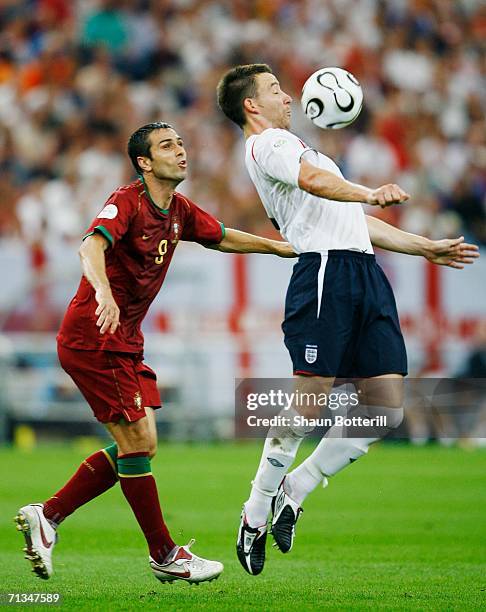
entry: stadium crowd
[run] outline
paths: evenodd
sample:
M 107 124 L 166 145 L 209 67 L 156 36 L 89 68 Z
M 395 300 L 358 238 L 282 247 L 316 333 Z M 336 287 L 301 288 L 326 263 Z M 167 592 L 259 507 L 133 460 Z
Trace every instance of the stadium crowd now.
M 393 180 L 413 194 L 410 203 L 377 213 L 407 230 L 435 237 L 463 234 L 471 241 L 486 242 L 486 5 L 480 0 L 0 0 L 0 254 L 4 276 L 17 274 L 2 256 L 15 242 L 16 253 L 28 247 L 32 266 L 31 292 L 5 289 L 0 312 L 0 328 L 12 331 L 56 331 L 67 299 L 63 293 L 61 310 L 52 306 L 52 287 L 42 278 L 49 258 L 48 245 L 56 242 L 59 252 L 67 241 L 73 254 L 86 227 L 114 188 L 135 177 L 125 152 L 129 134 L 144 123 L 160 119 L 172 123 L 185 140 L 189 157 L 189 177 L 180 188 L 228 225 L 269 236 L 274 233 L 245 170 L 239 132 L 215 106 L 215 86 L 223 72 L 236 63 L 265 62 L 273 67 L 283 86 L 294 98 L 293 129 L 298 135 L 337 161 L 347 178 L 374 186 Z M 320 131 L 306 120 L 299 108 L 299 95 L 304 81 L 315 69 L 325 66 L 343 66 L 360 78 L 366 103 L 359 119 L 344 131 Z M 44 353 L 36 352 L 31 362 L 19 355 L 14 378 L 22 389 L 34 388 L 28 374 L 40 365 Z M 483 376 L 478 367 L 484 362 L 484 337 L 482 333 L 464 363 L 463 376 Z M 42 391 L 34 391 L 36 411 L 40 399 L 67 401 L 71 391 L 46 385 L 47 376 L 41 375 Z M 409 433 L 418 442 L 427 438 L 427 425 L 417 414 Z
M 347 177 L 375 186 L 393 179 L 415 195 L 401 210 L 385 212 L 405 229 L 437 237 L 465 232 L 467 237 L 486 244 L 486 5 L 478 0 L 74 0 L 2 0 L 0 8 L 0 238 L 15 235 L 30 244 L 42 245 L 45 240 L 77 240 L 113 188 L 133 177 L 125 152 L 128 134 L 144 122 L 162 119 L 175 125 L 187 144 L 191 176 L 182 189 L 229 225 L 265 234 L 272 232 L 246 174 L 238 141 L 242 136 L 215 107 L 215 85 L 226 68 L 237 63 L 269 62 L 297 107 L 300 89 L 309 74 L 323 65 L 340 65 L 357 75 L 365 91 L 365 108 L 356 124 L 341 132 L 321 132 L 304 119 L 299 109 L 294 112 L 294 131 L 338 161 Z

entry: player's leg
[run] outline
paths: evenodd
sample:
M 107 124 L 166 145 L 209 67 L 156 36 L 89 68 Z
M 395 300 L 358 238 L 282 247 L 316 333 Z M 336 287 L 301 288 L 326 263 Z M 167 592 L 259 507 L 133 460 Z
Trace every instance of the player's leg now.
M 47 579 L 52 573 L 52 552 L 57 539 L 56 531 L 59 524 L 78 508 L 111 488 L 117 481 L 116 468 L 117 448 L 116 444 L 112 444 L 107 447 L 94 453 L 85 459 L 71 478 L 65 485 L 44 503 L 34 504 L 29 504 L 20 508 L 15 519 L 18 530 L 23 533 L 26 544 L 24 550 L 27 559 L 31 562 L 34 572 L 42 578 Z
M 139 356 L 119 354 L 102 351 L 77 351 L 58 345 L 58 352 L 61 365 L 72 378 L 86 399 L 98 421 L 105 423 L 125 418 L 131 421 L 135 421 L 145 414 L 147 418 L 150 445 L 148 451 L 151 458 L 155 454 L 157 443 L 153 408 L 144 406 L 159 407 L 161 403 L 156 384 L 155 373 L 140 360 Z M 118 480 L 117 460 L 118 448 L 116 442 L 85 459 L 75 474 L 66 485 L 44 504 L 44 514 L 50 521 L 58 524 L 78 508 L 111 488 Z
M 77 351 L 58 345 L 59 358 L 62 366 L 72 378 L 85 397 L 98 420 L 103 423 L 120 414 L 135 421 L 144 413 L 141 403 L 145 400 L 155 406 L 160 406 L 160 398 L 157 391 L 155 374 L 144 363 L 129 355 L 122 356 L 98 351 Z M 52 573 L 52 552 L 57 539 L 56 530 L 58 525 L 78 508 L 111 488 L 118 480 L 117 460 L 118 450 L 116 442 L 86 458 L 71 479 L 57 492 L 43 504 L 31 504 L 21 508 L 16 518 L 17 526 L 24 536 L 26 544 L 26 557 L 32 564 L 34 572 L 43 578 L 48 578 Z M 152 408 L 146 408 L 149 435 L 147 448 L 150 457 L 156 453 L 156 435 L 155 422 Z M 120 407 L 120 394 L 137 399 L 132 404 L 128 401 Z
M 280 486 L 276 498 L 276 507 L 288 507 L 286 515 L 274 513 L 272 525 L 272 534 L 279 549 L 283 552 L 289 552 L 292 547 L 295 534 L 295 525 L 302 510 L 301 506 L 308 495 L 320 484 L 326 487 L 329 479 L 367 453 L 370 445 L 385 437 L 388 433 L 399 426 L 403 418 L 402 400 L 403 388 L 403 379 L 401 375 L 387 375 L 356 383 L 363 404 L 347 416 L 374 420 L 377 425 L 369 427 L 358 426 L 345 428 L 338 426 L 331 427 L 311 455 L 285 477 Z M 385 417 L 384 423 L 377 421 L 377 417 Z
M 153 431 L 149 420 L 146 416 L 133 422 L 121 421 L 117 423 L 110 423 L 106 425 L 110 433 L 115 440 L 118 448 L 117 467 L 121 488 L 134 513 L 147 541 L 152 558 L 158 562 L 162 563 L 176 546 L 171 538 L 162 516 L 155 481 L 151 472 L 150 459 L 150 449 L 154 447 Z
M 266 437 L 260 463 L 252 485 L 250 496 L 245 505 L 245 510 L 248 523 L 252 526 L 265 525 L 271 509 L 271 502 L 276 493 L 278 486 L 294 461 L 301 442 L 312 429 L 301 425 L 295 425 L 291 423 L 287 426 L 275 427 L 270 428 Z M 333 379 L 316 376 L 312 377 L 296 376 L 295 381 L 295 391 L 302 395 L 306 393 L 310 396 L 320 393 L 327 394 L 332 387 Z M 287 417 L 300 414 L 309 418 L 316 418 L 319 414 L 319 409 L 315 406 L 305 405 L 283 412 Z
M 292 416 L 300 414 L 309 418 L 317 417 L 319 409 L 316 405 L 309 404 L 286 410 L 283 414 L 291 419 L 289 426 L 271 427 L 266 437 L 258 469 L 252 484 L 250 495 L 243 507 L 237 542 L 237 555 L 244 568 L 250 573 L 255 575 L 261 572 L 264 564 L 268 517 L 272 509 L 279 486 L 294 460 L 301 442 L 313 428 L 294 424 Z M 320 393 L 327 393 L 332 388 L 333 378 L 295 376 L 295 390 L 300 396 L 313 397 Z M 288 511 L 285 507 L 278 507 L 279 515 Z
M 400 424 L 403 418 L 402 406 L 403 400 L 403 377 L 407 369 L 406 351 L 400 328 L 393 292 L 383 272 L 372 256 L 348 253 L 340 261 L 340 278 L 354 286 L 355 315 L 348 319 L 353 330 L 353 337 L 344 354 L 338 370 L 339 376 L 353 378 L 360 394 L 360 404 L 354 411 L 353 415 L 368 418 L 386 416 L 386 427 L 348 429 L 344 434 L 341 427 L 332 427 L 311 455 L 286 477 L 278 491 L 284 499 L 290 498 L 299 507 L 307 495 L 322 482 L 327 483 L 327 477 L 334 475 L 368 452 L 370 445 L 385 436 Z M 285 525 L 281 535 L 272 527 L 277 544 L 284 552 L 291 548 L 294 532 Z M 339 285 L 339 278 L 334 275 L 334 280 Z
M 52 554 L 57 538 L 56 532 L 58 525 L 78 508 L 112 487 L 117 481 L 117 472 L 116 467 L 117 449 L 116 444 L 112 444 L 86 458 L 69 481 L 44 503 L 28 504 L 20 509 L 15 519 L 18 529 L 24 534 L 26 558 L 31 562 L 34 572 L 42 578 L 49 578 L 52 573 Z M 100 391 L 110 387 L 112 375 L 107 366 L 103 353 L 99 351 L 77 351 L 58 346 L 59 359 L 62 366 L 72 378 L 87 400 L 99 421 L 108 418 L 110 401 L 106 395 L 99 396 Z
M 364 428 L 359 426 L 348 428 L 344 433 L 342 427 L 332 426 L 311 455 L 288 475 L 284 483 L 286 491 L 298 504 L 302 504 L 308 494 L 321 483 L 326 484 L 327 478 L 333 476 L 368 452 L 370 445 L 383 438 L 391 431 L 399 426 L 403 419 L 403 376 L 395 374 L 361 380 L 355 383 L 361 399 L 361 405 L 353 412 L 352 416 L 359 416 L 369 419 L 374 419 L 381 416 L 385 417 L 385 425 Z
M 117 445 L 114 443 L 86 457 L 80 465 L 75 473 L 63 487 L 43 503 L 43 515 L 56 527 L 77 509 L 110 489 L 118 481 L 116 468 L 117 452 Z
M 402 422 L 403 378 L 407 370 L 407 356 L 392 289 L 385 275 L 373 257 L 366 255 L 355 254 L 347 256 L 348 276 L 360 288 L 357 327 L 358 331 L 351 351 L 346 352 L 343 361 L 347 368 L 348 376 L 353 378 L 360 393 L 360 405 L 358 409 L 365 417 L 367 412 L 372 416 L 386 414 L 388 427 L 383 430 L 356 435 L 348 431 L 346 438 L 335 428 L 331 428 L 312 455 L 287 478 L 285 483 L 297 501 L 302 502 L 306 495 L 326 477 L 333 475 L 367 452 L 370 444 L 386 435 L 387 430 L 397 427 Z
M 224 569 L 221 563 L 200 558 L 189 551 L 189 546 L 177 546 L 171 537 L 162 515 L 156 483 L 151 471 L 150 458 L 150 450 L 156 443 L 156 431 L 153 416 L 148 416 L 131 423 L 122 421 L 106 425 L 116 441 L 119 451 L 117 465 L 121 488 L 145 536 L 150 553 L 149 561 L 154 574 L 160 581 L 169 582 L 180 579 L 190 582 L 201 582 L 217 578 Z
M 66 484 L 43 504 L 43 515 L 56 527 L 79 508 L 108 490 L 118 481 L 117 459 L 118 449 L 116 442 L 92 454 L 83 461 L 76 472 Z M 155 422 L 154 409 L 150 407 L 145 407 L 148 423 L 150 444 L 148 453 L 151 459 L 155 456 L 157 448 L 157 435 Z
M 306 393 L 329 393 L 344 351 L 351 337 L 353 309 L 345 272 L 339 259 L 316 253 L 305 253 L 299 257 L 299 261 L 295 266 L 286 296 L 285 319 L 282 328 L 284 332 L 286 346 L 291 356 L 296 383 L 296 390 Z M 267 532 L 267 519 L 273 502 L 274 514 L 284 518 L 293 511 L 288 501 L 276 495 L 279 485 L 295 458 L 297 450 L 310 428 L 292 426 L 286 431 L 270 431 L 266 439 L 260 463 L 248 501 L 244 505 L 238 534 L 237 547 L 238 558 L 245 569 L 250 573 L 256 574 L 262 571 L 265 558 L 265 540 Z

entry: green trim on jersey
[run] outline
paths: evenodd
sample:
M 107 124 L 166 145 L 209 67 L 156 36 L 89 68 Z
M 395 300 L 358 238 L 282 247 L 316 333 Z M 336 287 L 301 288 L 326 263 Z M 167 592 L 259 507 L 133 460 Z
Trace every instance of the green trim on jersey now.
M 153 200 L 143 177 L 143 175 L 139 175 L 139 177 L 143 185 L 144 189 L 144 191 L 152 205 L 156 208 L 156 210 L 160 212 L 165 215 L 168 215 L 170 211 L 170 208 L 164 209 L 157 205 Z
M 96 226 L 93 230 L 85 235 L 82 239 L 83 241 L 88 237 L 94 234 L 95 234 L 96 230 L 100 233 L 110 242 L 110 246 L 112 246 L 113 248 L 114 243 L 114 239 L 110 233 L 105 227 L 100 225 L 101 226 Z
M 221 222 L 218 223 L 220 224 L 222 231 L 222 237 L 220 242 L 225 238 L 226 234 L 226 229 L 223 223 Z

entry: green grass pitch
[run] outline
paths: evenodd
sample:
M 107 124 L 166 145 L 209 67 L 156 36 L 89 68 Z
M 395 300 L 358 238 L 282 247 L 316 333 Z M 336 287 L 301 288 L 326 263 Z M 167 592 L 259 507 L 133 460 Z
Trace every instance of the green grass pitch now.
M 65 446 L 40 448 L 31 453 L 0 448 L 0 592 L 59 592 L 63 599 L 61 609 L 84 610 L 258 610 L 323 609 L 352 610 L 486 610 L 486 452 L 431 446 L 420 448 L 389 444 L 371 449 L 370 454 L 334 478 L 327 489 L 318 489 L 306 502 L 293 551 L 286 556 L 273 549 L 269 537 L 267 563 L 263 573 L 257 577 L 248 576 L 238 564 L 234 551 L 239 512 L 258 460 L 261 443 L 211 445 L 162 445 L 153 464 L 166 519 L 177 542 L 184 543 L 196 536 L 195 552 L 225 562 L 225 572 L 217 582 L 195 586 L 179 583 L 161 585 L 150 574 L 144 540 L 118 487 L 78 511 L 62 525 L 54 557 L 55 575 L 47 582 L 34 577 L 21 552 L 23 538 L 17 533 L 11 519 L 22 504 L 43 500 L 68 478 L 86 454 Z M 298 458 L 305 456 L 312 447 L 304 446 Z

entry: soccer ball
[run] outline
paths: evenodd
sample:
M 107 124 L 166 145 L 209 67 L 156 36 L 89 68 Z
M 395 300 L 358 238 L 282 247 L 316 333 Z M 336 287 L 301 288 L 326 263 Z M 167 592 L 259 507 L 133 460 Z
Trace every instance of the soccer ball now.
M 340 129 L 352 123 L 358 116 L 362 108 L 363 94 L 359 81 L 351 73 L 341 68 L 333 67 L 319 69 L 308 78 L 303 87 L 302 92 L 301 102 L 304 113 L 316 126 L 326 129 Z

